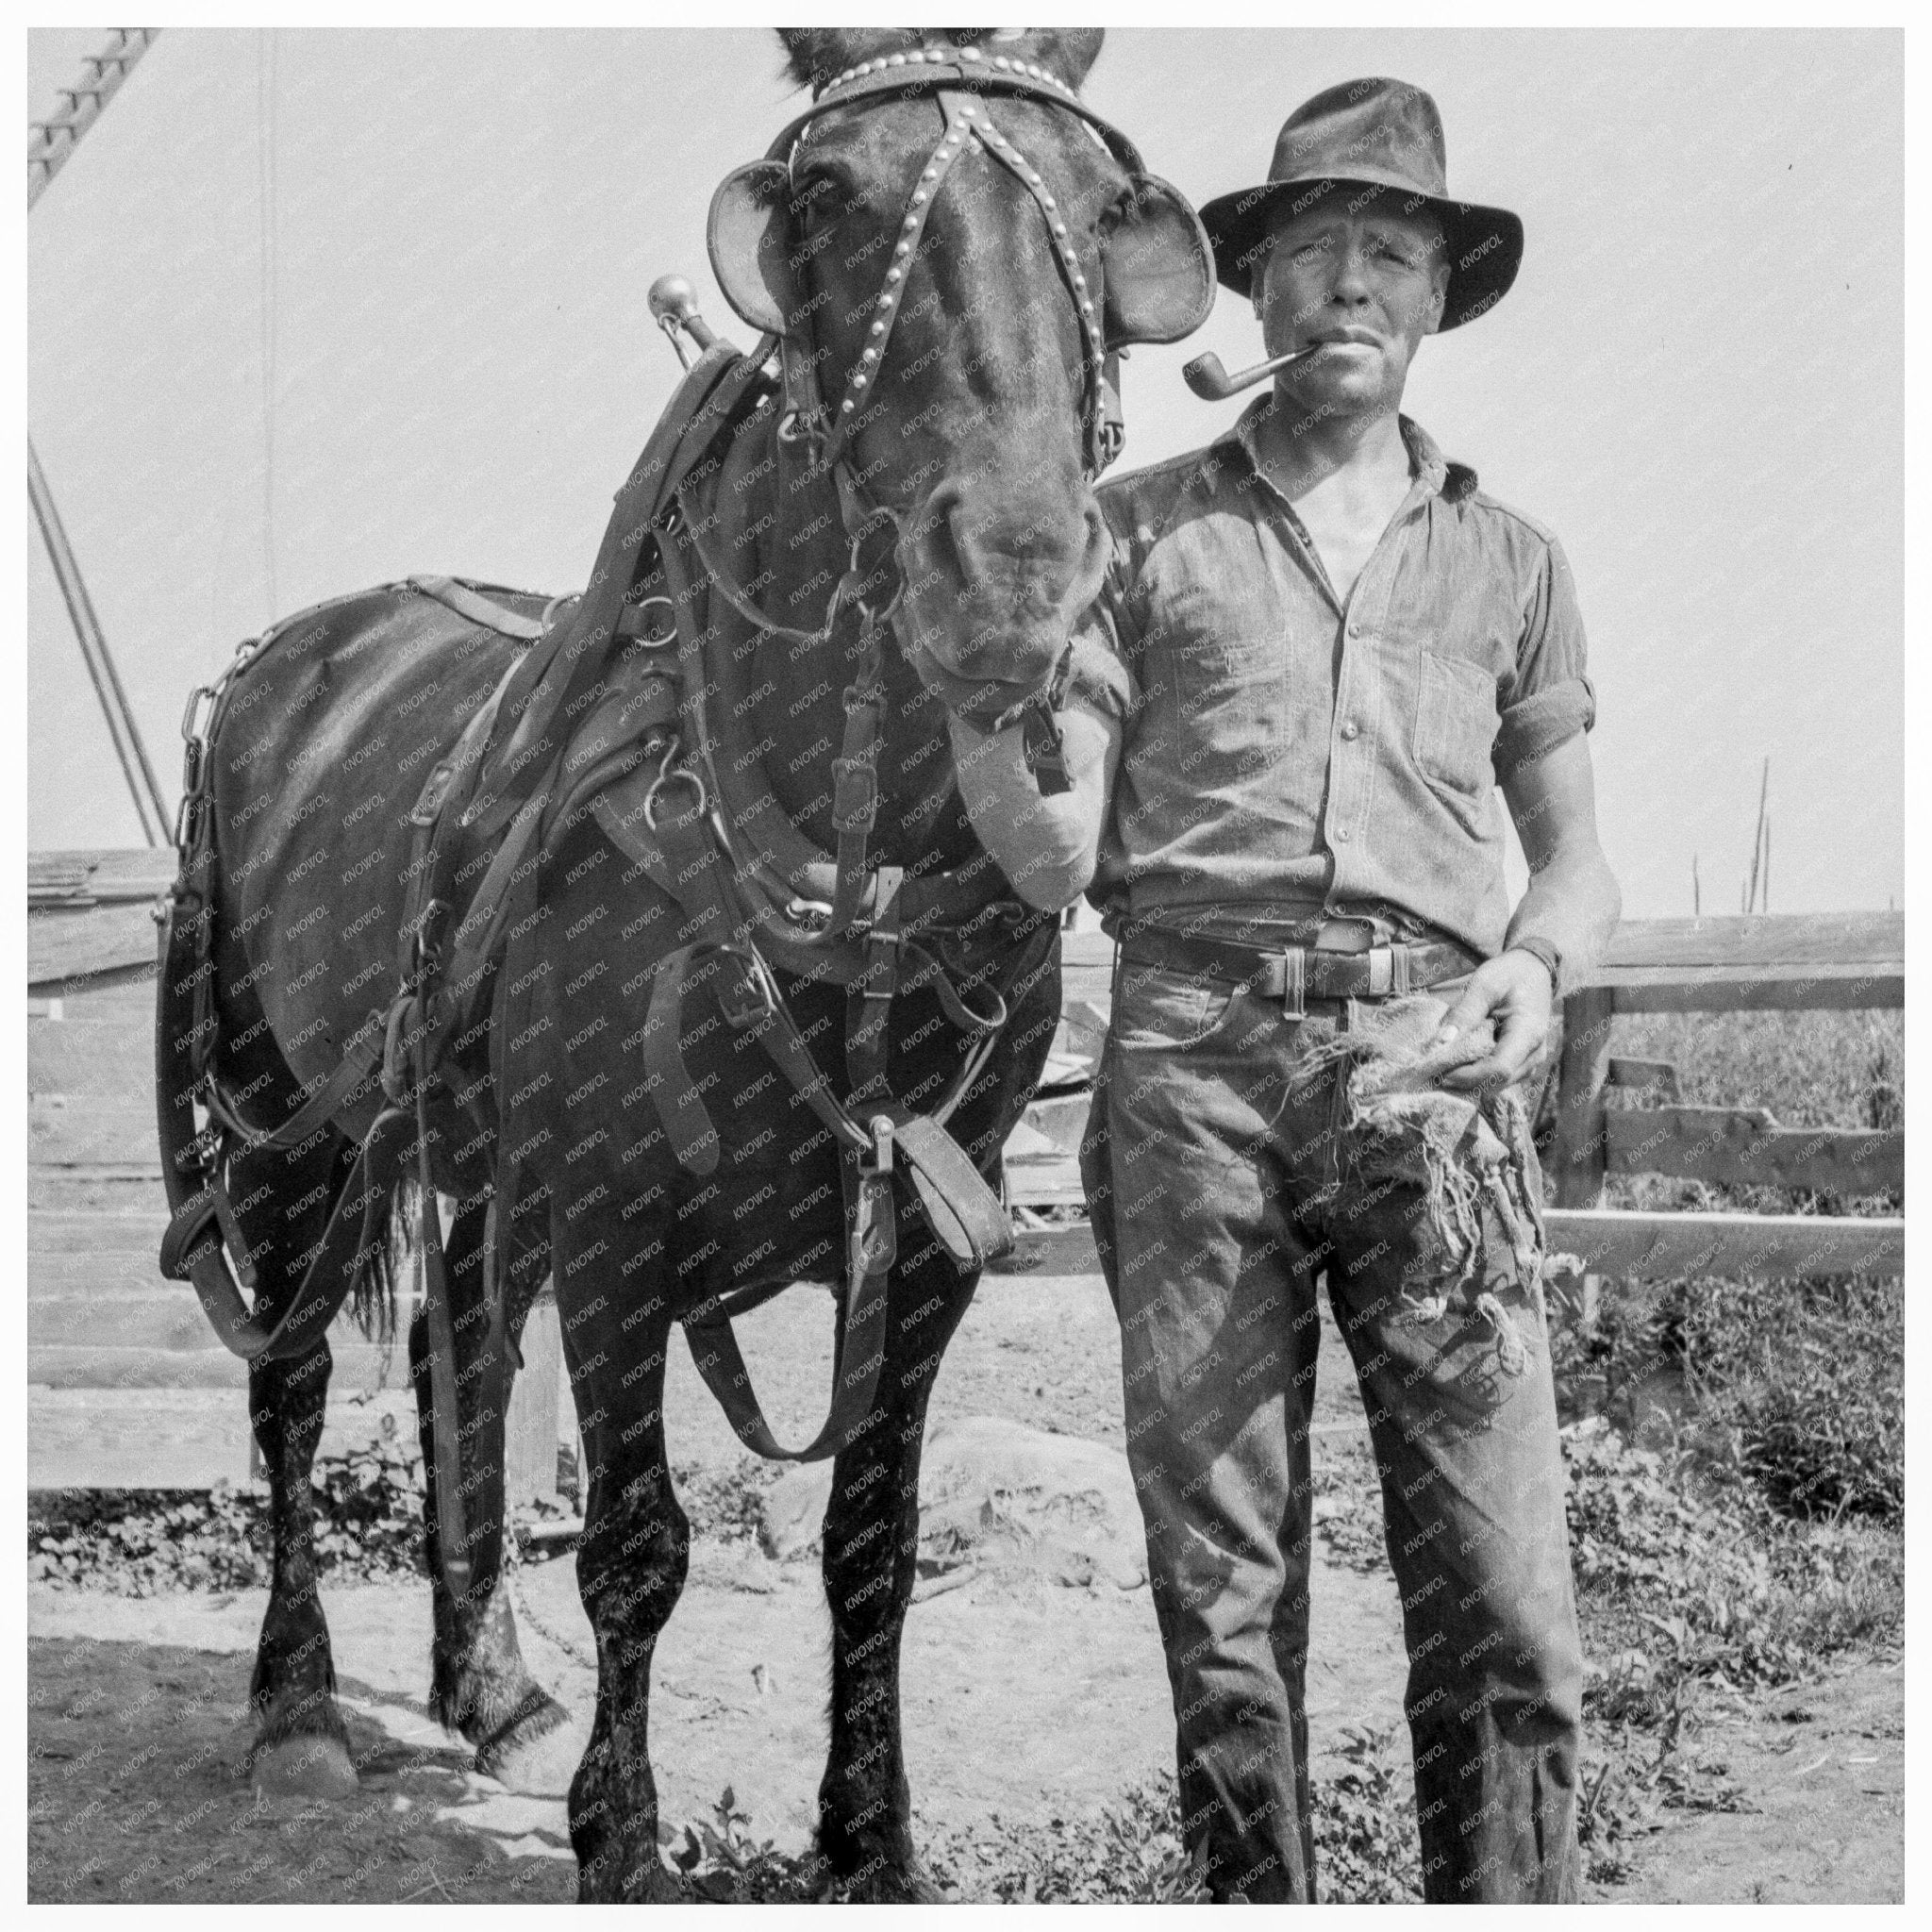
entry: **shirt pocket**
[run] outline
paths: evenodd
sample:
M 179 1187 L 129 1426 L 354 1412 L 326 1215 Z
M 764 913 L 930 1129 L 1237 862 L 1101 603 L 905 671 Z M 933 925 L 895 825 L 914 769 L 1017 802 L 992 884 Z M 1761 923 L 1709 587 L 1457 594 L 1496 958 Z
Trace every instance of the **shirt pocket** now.
M 1491 756 L 1499 725 L 1496 683 L 1491 672 L 1479 663 L 1424 651 L 1420 655 L 1415 719 L 1411 742 L 1414 760 L 1425 780 L 1473 805 L 1486 801 L 1494 782 Z
M 1169 689 L 1165 710 L 1170 750 L 1164 762 L 1185 788 L 1217 785 L 1270 764 L 1278 758 L 1286 731 L 1283 653 L 1267 641 L 1231 642 L 1194 640 L 1175 642 L 1160 650 L 1161 669 Z

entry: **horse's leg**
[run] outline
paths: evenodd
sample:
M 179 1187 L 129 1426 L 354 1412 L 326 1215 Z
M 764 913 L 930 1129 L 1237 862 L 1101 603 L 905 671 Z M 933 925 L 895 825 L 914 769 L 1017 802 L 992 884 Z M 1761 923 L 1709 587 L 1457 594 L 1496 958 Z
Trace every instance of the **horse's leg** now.
M 273 1552 L 270 1591 L 250 1689 L 258 1729 L 248 1757 L 253 1782 L 265 1791 L 310 1796 L 346 1796 L 358 1787 L 343 1723 L 335 1702 L 336 1679 L 314 1554 L 311 1471 L 324 1423 L 332 1354 L 324 1336 L 302 1355 L 288 1360 L 257 1360 L 249 1374 L 251 1423 L 269 1483 Z M 340 1145 L 331 1139 L 326 1146 L 291 1165 L 280 1153 L 241 1159 L 231 1179 L 231 1194 L 245 1201 L 265 1184 L 273 1189 L 264 1210 L 243 1219 L 245 1235 L 283 1219 L 278 1204 L 319 1188 L 333 1195 Z M 297 1231 L 261 1240 L 254 1248 L 258 1274 L 258 1313 L 272 1324 L 300 1285 L 301 1270 L 278 1263 L 279 1256 L 296 1256 L 318 1236 L 328 1210 L 325 1203 L 297 1217 Z
M 456 1346 L 460 1488 L 472 1570 L 470 1588 L 460 1599 L 452 1594 L 442 1575 L 438 1552 L 435 1423 L 426 1316 L 420 1308 L 410 1326 L 408 1348 L 425 1474 L 425 1526 L 426 1558 L 431 1574 L 434 1626 L 430 1707 L 436 1717 L 476 1747 L 476 1770 L 503 1775 L 518 1753 L 563 1724 L 567 1712 L 533 1680 L 521 1656 L 514 1618 L 503 1580 L 505 1422 L 512 1372 L 507 1359 L 499 1378 L 487 1372 L 491 1337 L 484 1276 L 487 1198 L 464 1203 L 453 1219 L 446 1243 L 446 1274 Z
M 574 1273 L 568 1249 L 557 1248 L 557 1280 L 565 1350 L 586 1457 L 585 1524 L 576 1557 L 580 1595 L 595 1639 L 598 1673 L 596 1707 L 589 1741 L 570 1788 L 569 1817 L 582 1902 L 673 1901 L 682 1893 L 658 1854 L 658 1795 L 648 1754 L 649 1685 L 655 1644 L 682 1591 L 689 1565 L 689 1523 L 674 1492 L 666 1453 L 662 1404 L 669 1326 L 661 1281 L 641 1273 L 626 1278 L 617 1262 L 635 1243 L 628 1228 L 620 1243 L 590 1224 L 572 1231 L 586 1263 Z
M 919 1472 L 927 1403 L 941 1354 L 970 1302 L 975 1278 L 958 1276 L 922 1223 L 902 1216 L 900 1269 L 892 1284 L 892 1324 L 876 1403 L 867 1432 L 837 1459 L 824 1534 L 823 1570 L 833 1625 L 830 1751 L 820 1790 L 819 1847 L 834 1876 L 855 1900 L 936 1900 L 940 1895 L 920 1872 L 910 1832 L 910 1794 L 904 1765 L 900 1704 L 900 1642 L 916 1574 Z

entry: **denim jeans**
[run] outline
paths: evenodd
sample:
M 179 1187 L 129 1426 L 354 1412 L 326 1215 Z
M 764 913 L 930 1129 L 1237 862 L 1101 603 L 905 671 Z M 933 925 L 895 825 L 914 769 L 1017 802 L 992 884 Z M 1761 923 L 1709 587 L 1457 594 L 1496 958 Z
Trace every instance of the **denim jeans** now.
M 1345 1069 L 1324 1052 L 1364 1011 L 1354 1006 L 1288 1018 L 1279 1002 L 1162 971 L 1124 964 L 1081 1165 L 1104 1267 L 1122 1324 L 1126 1438 L 1147 1534 L 1150 1579 L 1174 1695 L 1183 1831 L 1191 1850 L 1205 1846 L 1215 1896 L 1312 1902 L 1315 1887 L 1305 1703 L 1311 1512 L 1309 1433 L 1319 1338 L 1318 1277 L 1355 1361 L 1382 1483 L 1387 1550 L 1402 1596 L 1424 1893 L 1432 1901 L 1574 1901 L 1578 1888 L 1575 1798 L 1582 1673 L 1564 1517 L 1564 1486 L 1539 1266 L 1486 1205 L 1474 1271 L 1453 1266 L 1421 1154 L 1351 1120 Z M 1532 1199 L 1538 1181 L 1525 1135 L 1520 1142 Z

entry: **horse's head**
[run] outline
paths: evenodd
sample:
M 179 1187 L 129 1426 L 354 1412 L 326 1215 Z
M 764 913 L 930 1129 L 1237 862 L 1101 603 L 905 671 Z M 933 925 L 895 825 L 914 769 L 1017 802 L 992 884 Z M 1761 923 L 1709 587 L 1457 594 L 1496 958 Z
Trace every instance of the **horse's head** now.
M 1175 340 L 1199 325 L 1212 299 L 1211 259 L 1196 215 L 1176 191 L 1142 172 L 1131 144 L 1079 108 L 1075 91 L 1099 51 L 1101 29 L 944 30 L 786 29 L 791 71 L 819 99 L 760 161 L 730 175 L 713 201 L 709 241 L 719 283 L 741 318 L 781 341 L 792 434 L 813 437 L 839 479 L 847 527 L 858 538 L 880 507 L 895 521 L 900 633 L 923 676 L 947 704 L 987 718 L 1039 691 L 1053 675 L 1073 622 L 1096 592 L 1107 562 L 1107 534 L 1091 485 L 1118 438 L 1109 357 L 1125 342 Z

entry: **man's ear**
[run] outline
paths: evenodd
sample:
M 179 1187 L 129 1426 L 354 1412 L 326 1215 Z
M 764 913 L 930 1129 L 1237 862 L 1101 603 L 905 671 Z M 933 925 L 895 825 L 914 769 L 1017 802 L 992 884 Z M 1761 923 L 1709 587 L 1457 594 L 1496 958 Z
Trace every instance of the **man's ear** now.
M 743 322 L 762 334 L 784 336 L 798 305 L 791 261 L 790 174 L 783 162 L 766 158 L 741 166 L 724 178 L 712 197 L 708 223 L 708 249 L 715 276 L 730 307 Z
M 1173 186 L 1150 175 L 1136 175 L 1107 215 L 1102 230 L 1106 339 L 1110 345 L 1127 342 L 1167 342 L 1181 339 L 1199 327 L 1211 308 L 1215 286 L 1211 252 L 1204 227 L 1190 202 Z
M 1451 272 L 1446 258 L 1436 270 L 1432 278 L 1432 292 L 1428 318 L 1424 334 L 1439 333 L 1445 308 Z

